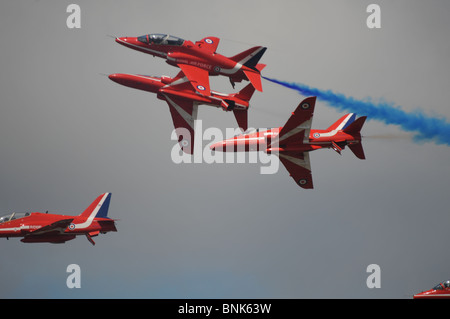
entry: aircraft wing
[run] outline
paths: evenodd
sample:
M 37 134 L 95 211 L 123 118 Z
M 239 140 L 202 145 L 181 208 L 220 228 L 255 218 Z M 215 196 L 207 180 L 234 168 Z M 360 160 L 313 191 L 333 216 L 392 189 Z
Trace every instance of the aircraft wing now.
M 313 184 L 311 170 L 310 161 L 308 152 L 296 152 L 298 153 L 290 152 L 284 153 L 278 153 L 280 160 L 288 171 L 290 175 L 299 186 L 306 189 L 313 189 Z
M 177 97 L 171 96 L 167 94 L 163 94 L 167 103 L 168 103 L 173 122 L 180 146 L 183 151 L 188 154 L 193 154 L 194 148 L 194 127 L 195 121 L 197 117 L 198 105 L 192 101 L 183 100 Z
M 183 64 L 178 64 L 178 65 L 185 75 L 189 80 L 196 91 L 201 94 L 207 96 L 211 95 L 209 79 L 209 72 L 205 70 L 191 65 Z
M 197 44 L 199 47 L 212 53 L 216 53 L 214 52 L 216 51 L 220 41 L 220 39 L 216 37 L 208 37 L 196 42 L 196 46 Z
M 72 222 L 74 218 L 69 218 L 71 219 L 63 219 L 37 229 L 27 234 L 26 237 L 30 236 L 49 235 L 56 235 L 63 234 L 67 228 Z
M 277 142 L 281 145 L 294 144 L 303 144 L 309 141 L 309 137 L 312 121 L 316 98 L 317 97 L 309 97 L 302 101 L 295 110 L 281 130 L 277 138 Z

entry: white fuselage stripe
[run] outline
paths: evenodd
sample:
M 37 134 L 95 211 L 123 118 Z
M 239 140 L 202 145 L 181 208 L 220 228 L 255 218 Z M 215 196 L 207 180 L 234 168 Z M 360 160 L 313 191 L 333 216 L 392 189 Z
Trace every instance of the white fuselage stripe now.
M 195 105 L 193 105 L 193 113 L 192 115 L 187 112 L 180 106 L 171 99 L 165 94 L 163 94 L 166 99 L 170 104 L 180 115 L 193 130 L 194 130 L 194 122 L 196 118 Z

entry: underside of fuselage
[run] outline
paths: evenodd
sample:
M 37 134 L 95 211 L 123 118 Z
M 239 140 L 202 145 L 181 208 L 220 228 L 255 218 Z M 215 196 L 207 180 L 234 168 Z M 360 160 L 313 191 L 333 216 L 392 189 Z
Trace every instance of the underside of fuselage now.
M 21 242 L 28 243 L 64 243 L 70 240 L 76 239 L 76 235 L 70 235 L 63 235 L 43 236 L 25 236 L 22 240 L 21 238 Z

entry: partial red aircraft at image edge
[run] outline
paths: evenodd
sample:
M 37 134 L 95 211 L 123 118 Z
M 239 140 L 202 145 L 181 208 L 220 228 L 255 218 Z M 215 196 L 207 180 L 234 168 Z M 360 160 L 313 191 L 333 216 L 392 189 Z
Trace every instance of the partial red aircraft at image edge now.
M 301 102 L 283 127 L 269 129 L 262 131 L 258 129 L 249 131 L 229 139 L 211 145 L 210 148 L 215 151 L 231 151 L 235 152 L 244 151 L 264 151 L 270 154 L 275 154 L 279 156 L 280 160 L 288 171 L 290 175 L 299 186 L 306 189 L 312 189 L 313 185 L 310 161 L 309 152 L 319 149 L 327 148 L 331 148 L 339 154 L 348 145 L 351 151 L 360 159 L 365 159 L 365 155 L 362 147 L 360 131 L 367 117 L 365 116 L 356 119 L 356 114 L 352 113 L 343 116 L 326 130 L 311 130 L 312 119 L 315 105 L 316 97 L 309 97 Z
M 177 37 L 165 34 L 149 34 L 137 37 L 121 37 L 115 38 L 116 42 L 129 48 L 166 59 L 166 63 L 180 68 L 192 84 L 195 90 L 201 94 L 206 96 L 210 96 L 210 89 L 209 76 L 223 75 L 229 77 L 231 83 L 234 89 L 235 82 L 240 82 L 243 80 L 249 80 L 257 91 L 262 91 L 261 72 L 266 65 L 258 63 L 267 48 L 261 46 L 257 46 L 249 49 L 232 57 L 226 57 L 217 53 L 216 52 L 220 39 L 216 37 L 207 37 L 194 43 Z
M 5 237 L 8 239 L 11 237 L 23 237 L 22 242 L 27 243 L 64 243 L 75 238 L 79 235 L 85 235 L 91 244 L 96 245 L 92 237 L 109 232 L 116 231 L 115 223 L 113 219 L 107 217 L 111 197 L 111 193 L 104 193 L 96 198 L 84 212 L 77 216 L 73 216 L 35 212 L 19 213 L 13 213 L 0 217 L 0 237 Z
M 157 94 L 158 98 L 166 101 L 169 107 L 172 119 L 178 138 L 179 144 L 183 151 L 188 154 L 192 154 L 194 149 L 194 122 L 197 117 L 199 103 L 221 108 L 225 111 L 233 111 L 239 127 L 244 131 L 248 128 L 248 114 L 249 102 L 255 90 L 253 86 L 249 84 L 237 93 L 231 94 L 225 94 L 212 91 L 210 96 L 205 96 L 197 93 L 193 88 L 190 82 L 181 71 L 174 79 L 168 76 L 154 77 L 142 75 L 122 74 L 113 74 L 109 75 L 109 79 L 122 85 Z
M 450 280 L 448 280 L 440 283 L 431 289 L 424 291 L 413 296 L 413 299 L 450 299 Z

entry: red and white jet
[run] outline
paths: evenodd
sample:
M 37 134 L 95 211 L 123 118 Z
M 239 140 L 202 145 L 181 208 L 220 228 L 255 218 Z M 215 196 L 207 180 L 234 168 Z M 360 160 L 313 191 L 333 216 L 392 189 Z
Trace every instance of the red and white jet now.
M 194 149 L 194 122 L 197 118 L 198 104 L 204 104 L 220 108 L 226 111 L 233 111 L 240 128 L 245 131 L 248 126 L 248 114 L 249 102 L 255 90 L 251 84 L 243 88 L 240 92 L 232 94 L 227 94 L 211 91 L 209 96 L 205 96 L 197 93 L 193 88 L 190 82 L 182 71 L 174 78 L 166 76 L 160 77 L 154 77 L 142 75 L 122 74 L 112 74 L 108 77 L 113 81 L 122 85 L 157 94 L 158 98 L 166 101 L 169 106 L 170 111 L 180 146 L 186 154 L 192 154 Z
M 316 97 L 309 97 L 301 102 L 283 127 L 269 129 L 264 131 L 254 130 L 247 132 L 232 138 L 214 144 L 209 147 L 213 150 L 218 151 L 265 151 L 269 154 L 274 154 L 278 155 L 280 159 L 296 183 L 301 187 L 307 189 L 312 189 L 313 185 L 309 153 L 311 151 L 324 148 L 331 148 L 340 154 L 347 144 L 357 158 L 366 159 L 362 148 L 360 131 L 366 119 L 365 115 L 355 120 L 356 115 L 352 113 L 343 116 L 326 130 L 311 130 L 311 126 L 315 104 Z
M 115 38 L 116 42 L 129 48 L 166 59 L 167 64 L 179 67 L 191 82 L 196 91 L 205 96 L 210 96 L 210 91 L 209 76 L 222 75 L 229 77 L 231 83 L 234 88 L 234 83 L 244 80 L 249 80 L 257 91 L 262 91 L 261 76 L 260 72 L 266 66 L 263 64 L 257 64 L 267 48 L 260 46 L 254 47 L 236 55 L 231 57 L 226 57 L 217 53 L 216 52 L 220 39 L 216 37 L 207 37 L 194 43 L 180 38 L 165 34 L 149 34 L 137 37 L 123 37 Z
M 449 280 L 442 282 L 437 285 L 431 289 L 426 291 L 424 291 L 413 296 L 413 299 L 449 299 L 450 297 L 450 280 Z
M 97 197 L 84 212 L 77 216 L 71 216 L 36 212 L 18 213 L 13 213 L 0 217 L 0 237 L 5 237 L 8 239 L 11 237 L 23 237 L 22 242 L 27 243 L 64 243 L 75 238 L 78 235 L 85 235 L 90 242 L 95 245 L 92 237 L 112 231 L 117 231 L 114 220 L 107 217 L 111 197 L 111 193 L 106 193 Z

